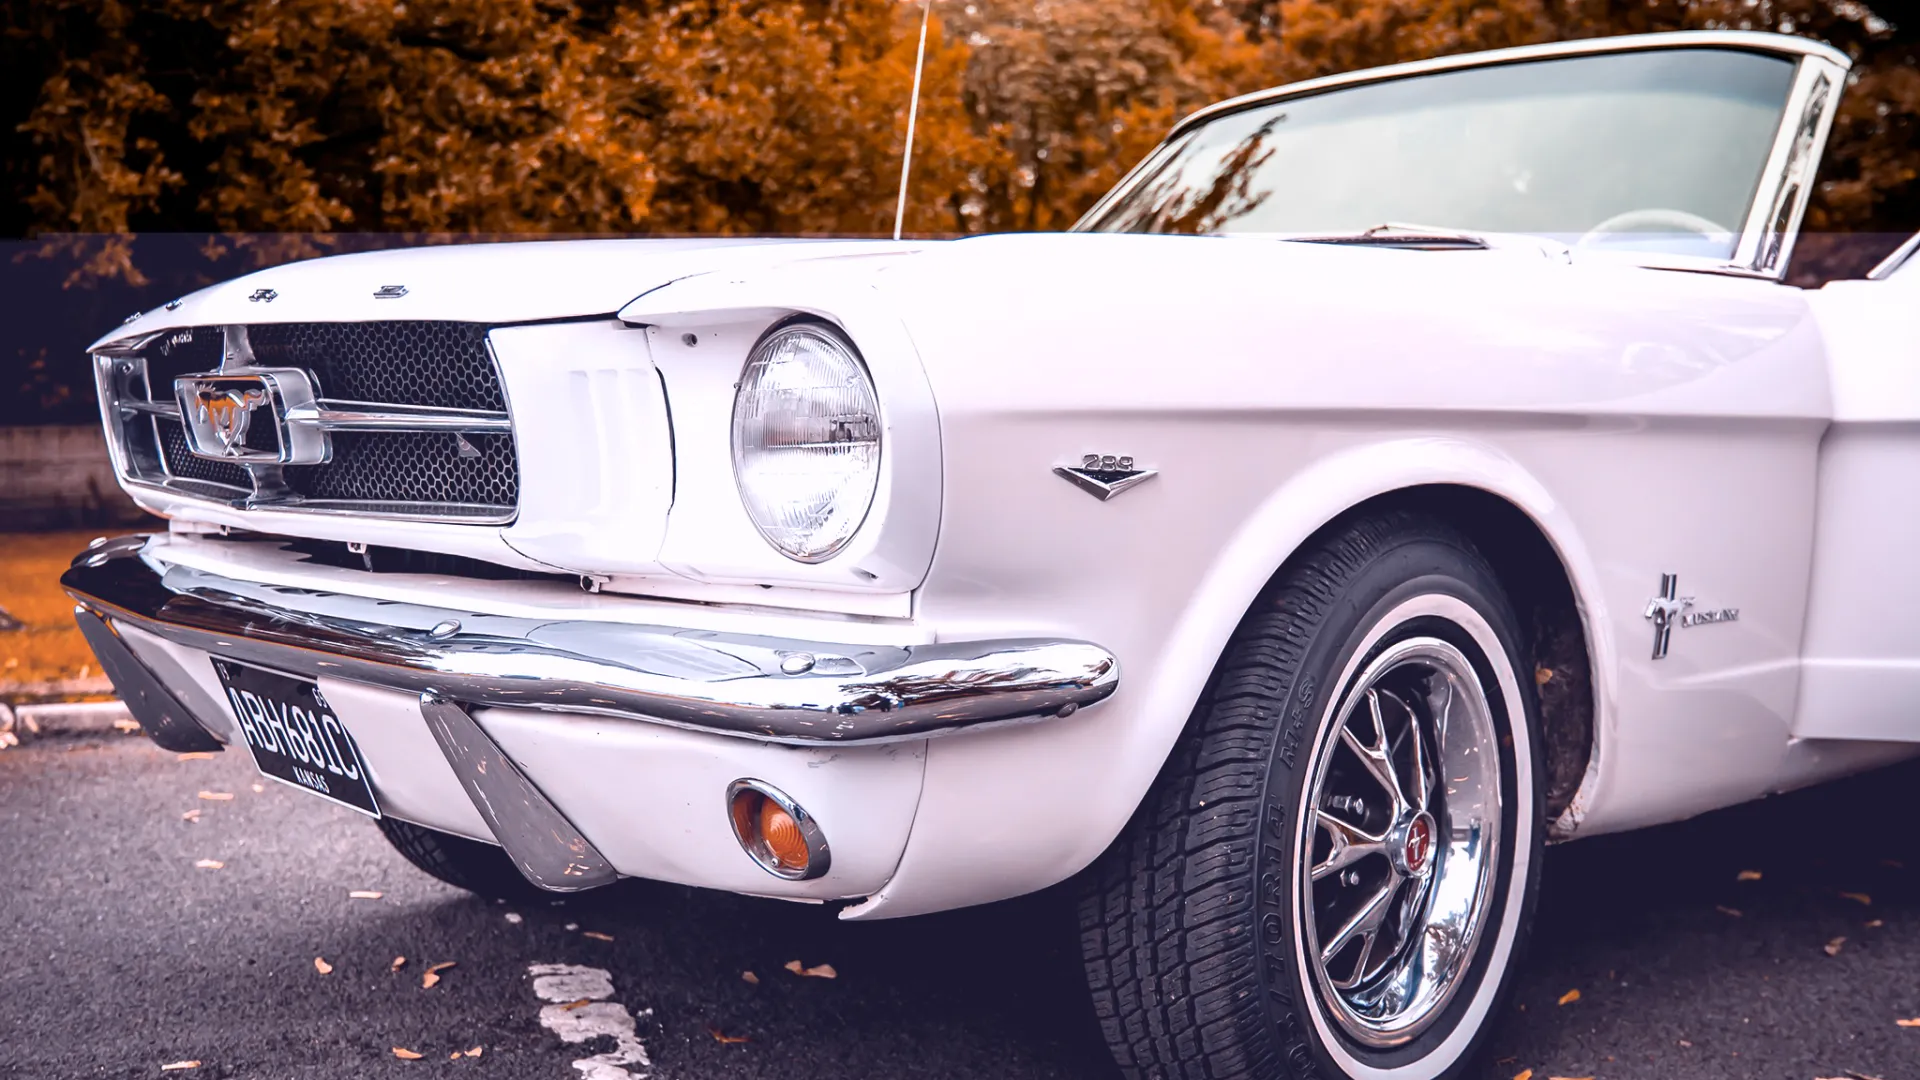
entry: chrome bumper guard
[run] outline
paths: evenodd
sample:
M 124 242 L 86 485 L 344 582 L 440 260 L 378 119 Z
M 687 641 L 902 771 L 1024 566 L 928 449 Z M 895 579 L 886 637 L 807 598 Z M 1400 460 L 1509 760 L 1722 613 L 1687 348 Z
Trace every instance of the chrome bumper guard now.
M 606 715 L 776 743 L 811 745 L 927 738 L 999 723 L 1065 715 L 1109 697 L 1117 687 L 1118 661 L 1106 650 L 1086 642 L 1024 639 L 903 646 L 857 646 L 595 621 L 520 619 L 401 604 L 235 580 L 177 566 L 162 570 L 142 556 L 143 538 L 125 537 L 82 552 L 61 582 L 82 608 L 111 623 L 124 623 L 185 646 L 297 675 L 358 681 L 462 704 Z
M 83 607 L 75 610 L 78 627 L 125 707 L 155 744 L 166 750 L 183 753 L 223 751 L 224 745 L 194 715 L 129 649 L 114 630 L 95 613 Z

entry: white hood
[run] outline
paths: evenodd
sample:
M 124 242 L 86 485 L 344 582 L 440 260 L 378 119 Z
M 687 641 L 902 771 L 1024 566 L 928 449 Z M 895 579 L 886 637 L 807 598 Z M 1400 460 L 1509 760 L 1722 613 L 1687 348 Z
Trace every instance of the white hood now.
M 715 270 L 757 268 L 806 259 L 916 250 L 921 243 L 740 239 L 638 239 L 459 244 L 367 252 L 294 262 L 213 285 L 136 317 L 98 339 L 90 349 L 172 327 L 293 322 L 346 322 L 415 319 L 508 323 L 615 313 L 636 297 L 670 281 Z M 383 299 L 375 295 L 382 289 L 405 294 Z

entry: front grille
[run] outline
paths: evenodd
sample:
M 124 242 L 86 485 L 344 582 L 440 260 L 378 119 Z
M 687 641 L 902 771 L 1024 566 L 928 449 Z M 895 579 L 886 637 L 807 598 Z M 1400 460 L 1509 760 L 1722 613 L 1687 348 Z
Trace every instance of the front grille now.
M 332 436 L 333 460 L 325 465 L 289 466 L 284 470 L 287 484 L 302 496 L 314 500 L 512 506 L 517 505 L 517 471 L 512 436 L 426 432 L 338 432 Z M 463 457 L 462 441 L 474 451 Z
M 101 358 L 102 391 L 117 408 L 118 433 L 133 480 L 167 486 L 198 497 L 226 496 L 249 506 L 353 512 L 386 517 L 428 517 L 473 522 L 510 520 L 518 503 L 517 458 L 513 434 L 499 430 L 418 430 L 406 414 L 382 430 L 328 430 L 330 457 L 323 463 L 265 467 L 259 485 L 247 466 L 192 455 L 174 397 L 173 381 L 180 376 L 221 370 L 223 354 L 251 355 L 254 367 L 306 370 L 321 402 L 355 403 L 362 410 L 396 407 L 468 411 L 453 422 L 505 425 L 505 392 L 486 344 L 487 324 L 435 321 L 260 324 L 245 327 L 245 342 L 229 342 L 222 326 L 166 331 L 129 356 Z M 279 445 L 274 425 L 258 413 L 244 440 L 249 447 L 271 452 Z
M 322 397 L 342 400 L 498 411 L 506 409 L 502 387 L 484 342 L 489 327 L 484 324 L 434 321 L 398 321 L 394 322 L 269 324 L 248 327 L 248 339 L 258 367 L 300 367 L 313 373 Z

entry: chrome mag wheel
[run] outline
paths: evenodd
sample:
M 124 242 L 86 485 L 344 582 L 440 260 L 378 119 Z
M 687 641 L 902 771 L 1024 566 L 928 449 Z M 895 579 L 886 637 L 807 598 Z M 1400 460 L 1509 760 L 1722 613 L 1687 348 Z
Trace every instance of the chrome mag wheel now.
M 1303 957 L 1329 1015 L 1348 1037 L 1365 1047 L 1386 1048 L 1406 1044 L 1436 1019 L 1459 988 L 1479 942 L 1501 842 L 1500 755 L 1493 716 L 1481 679 L 1459 647 L 1437 637 L 1411 637 L 1388 646 L 1359 672 L 1319 740 L 1311 764 L 1299 851 Z

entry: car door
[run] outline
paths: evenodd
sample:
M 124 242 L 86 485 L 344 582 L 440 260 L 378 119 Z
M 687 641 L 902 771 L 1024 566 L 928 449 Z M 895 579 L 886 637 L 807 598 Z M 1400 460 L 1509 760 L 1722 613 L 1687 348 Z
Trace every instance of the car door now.
M 1920 258 L 1913 255 L 1918 236 L 1866 280 L 1835 282 L 1808 295 L 1824 337 L 1832 386 L 1833 419 L 1820 447 L 1813 569 L 1803 650 L 1803 677 L 1793 733 L 1800 738 L 1920 742 L 1920 482 L 1920 325 Z

